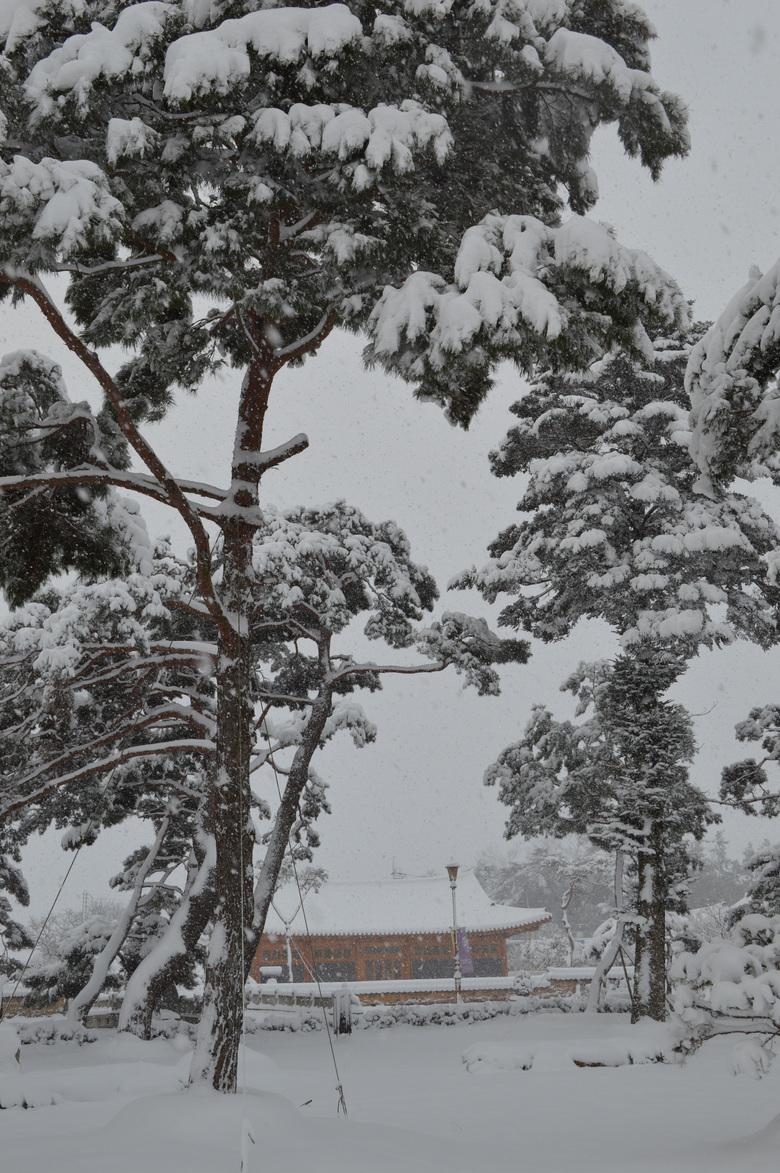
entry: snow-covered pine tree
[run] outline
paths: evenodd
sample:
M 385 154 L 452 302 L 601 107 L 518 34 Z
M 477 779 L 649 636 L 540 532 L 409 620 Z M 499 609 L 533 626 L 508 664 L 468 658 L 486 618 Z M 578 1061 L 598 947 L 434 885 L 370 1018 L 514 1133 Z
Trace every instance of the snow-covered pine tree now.
M 674 1008 L 682 1020 L 691 1047 L 721 1033 L 744 1034 L 746 1038 L 735 1046 L 731 1060 L 732 1070 L 759 1076 L 767 1071 L 774 1055 L 772 1043 L 776 1037 L 780 1016 L 777 979 L 780 962 L 780 844 L 766 841 L 758 849 L 745 852 L 744 867 L 749 876 L 746 894 L 727 913 L 725 939 L 706 940 L 696 952 L 684 952 L 672 965 Z M 749 815 L 777 816 L 780 802 L 777 787 L 764 767 L 777 760 L 780 737 L 780 714 L 776 705 L 753 709 L 747 718 L 736 726 L 739 740 L 760 742 L 766 754 L 763 760 L 748 759 L 723 768 L 721 787 L 721 799 Z
M 746 896 L 733 910 L 735 923 L 743 914 L 759 913 L 768 916 L 780 916 L 780 842 L 760 847 L 746 858 L 745 866 L 750 875 L 750 879 Z
M 634 1017 L 665 1018 L 665 909 L 677 905 L 679 883 L 686 875 L 686 837 L 700 839 L 708 823 L 715 820 L 703 794 L 689 782 L 687 764 L 694 752 L 690 718 L 682 707 L 662 698 L 683 664 L 646 642 L 613 661 L 582 666 L 562 687 L 574 693 L 583 722 L 556 721 L 545 706 L 535 708 L 522 739 L 504 750 L 484 774 L 487 785 L 498 784 L 500 800 L 510 808 L 506 836 L 586 834 L 599 849 L 635 860 L 636 873 L 632 900 L 618 927 L 620 934 L 629 925 L 635 944 Z
M 614 122 L 625 148 L 657 175 L 665 157 L 687 151 L 684 110 L 650 75 L 648 44 L 654 31 L 639 7 L 623 0 L 487 0 L 479 4 L 417 0 L 286 8 L 249 0 L 67 0 L 23 0 L 3 17 L 3 156 L 0 165 L 0 289 L 13 300 L 29 299 L 99 387 L 105 402 L 99 413 L 54 402 L 23 423 L 30 468 L 3 454 L 4 527 L 19 532 L 31 517 L 54 544 L 44 558 L 25 541 L 3 546 L 0 582 L 14 602 L 23 602 L 50 572 L 111 573 L 132 563 L 133 543 L 106 487 L 132 488 L 178 511 L 196 549 L 197 610 L 215 629 L 216 755 L 208 780 L 209 875 L 219 893 L 215 953 L 206 995 L 220 1002 L 206 1015 L 215 1032 L 207 1078 L 219 1088 L 234 1088 L 239 1016 L 236 959 L 250 892 L 251 835 L 235 837 L 236 813 L 249 808 L 248 748 L 255 714 L 242 684 L 252 673 L 247 623 L 262 474 L 307 446 L 303 435 L 269 449 L 263 423 L 275 374 L 313 355 L 336 326 L 367 331 L 370 360 L 400 373 L 465 425 L 485 395 L 494 363 L 507 357 L 521 366 L 583 367 L 614 344 L 646 350 L 645 319 L 680 323 L 687 312 L 675 284 L 644 255 L 619 245 L 609 230 L 583 216 L 597 196 L 587 159 L 589 140 L 597 125 Z M 225 363 L 243 372 L 234 453 L 226 489 L 178 479 L 152 448 L 143 425 L 165 413 L 181 388 L 195 390 L 207 374 Z M 42 283 L 53 274 L 67 278 L 64 306 Z M 107 347 L 126 347 L 128 360 L 112 371 Z M 214 533 L 224 545 L 218 578 L 214 576 Z M 68 527 L 69 541 L 56 544 L 58 523 Z
M 39 975 L 41 984 L 67 990 L 73 1015 L 83 1018 L 119 959 L 129 976 L 119 1025 L 148 1034 L 152 1011 L 180 973 L 189 974 L 195 947 L 218 907 L 206 832 L 216 720 L 216 645 L 214 624 L 193 605 L 196 568 L 192 560 L 176 559 L 164 542 L 148 553 L 149 567 L 124 578 L 47 588 L 18 609 L 0 632 L 0 667 L 4 690 L 0 711 L 6 735 L 0 743 L 3 789 L 0 811 L 20 842 L 52 825 L 65 829 L 64 848 L 93 843 L 104 829 L 131 818 L 153 828 L 154 840 L 130 858 L 117 882 L 128 894 L 126 906 L 98 947 L 97 935 Z M 526 658 L 525 641 L 496 639 L 482 622 L 452 613 L 426 628 L 417 623 L 437 597 L 433 579 L 411 561 L 407 540 L 394 524 L 373 525 L 357 511 L 340 502 L 323 509 L 267 510 L 254 536 L 252 582 L 246 593 L 250 675 L 244 686 L 255 711 L 247 751 L 252 778 L 249 810 L 262 834 L 262 819 L 273 817 L 237 969 L 239 982 L 247 976 L 285 850 L 292 837 L 298 857 L 307 858 L 317 838 L 313 824 L 325 803 L 323 786 L 310 765 L 317 748 L 344 729 L 359 746 L 373 739 L 375 730 L 352 695 L 358 688 L 378 689 L 384 673 L 437 671 L 452 663 L 482 693 L 498 689 L 494 661 Z M 418 644 L 426 658 L 404 663 L 357 662 L 340 639 L 351 621 L 363 615 L 368 635 L 396 650 Z M 157 913 L 150 906 L 176 866 L 186 875 L 181 893 Z M 283 794 L 259 775 L 272 762 Z M 126 957 L 141 936 L 146 942 L 133 966 Z M 91 955 L 95 959 L 88 981 L 81 971 Z M 63 972 L 78 954 L 79 974 Z
M 780 779 L 777 775 L 777 764 L 780 759 L 780 705 L 770 704 L 752 709 L 747 719 L 738 722 L 736 726 L 737 740 L 745 742 L 759 742 L 764 753 L 762 759 L 748 758 L 724 767 L 722 771 L 720 793 L 721 799 L 747 815 L 761 815 L 765 817 L 776 817 L 780 810 Z M 768 765 L 773 767 L 771 774 L 767 769 Z
M 157 758 L 152 770 L 153 784 L 137 779 L 143 789 L 127 813 L 142 820 L 156 832 L 152 843 L 140 846 L 125 860 L 122 869 L 109 882 L 114 891 L 127 893 L 126 901 L 114 919 L 102 949 L 96 955 L 90 972 L 69 1000 L 68 1013 L 71 1018 L 83 1020 L 104 987 L 113 966 L 121 966 L 125 987 L 146 956 L 164 940 L 181 905 L 190 906 L 191 887 L 198 874 L 198 860 L 203 850 L 199 834 L 202 820 L 200 808 L 204 790 L 196 769 L 186 774 L 186 781 L 180 777 L 182 760 L 173 754 L 168 760 Z M 196 965 L 204 960 L 198 937 L 205 924 L 191 917 L 182 928 L 187 950 L 171 949 L 169 938 L 167 965 L 158 965 L 153 980 L 144 984 L 144 998 L 132 1000 L 132 1014 L 125 1014 L 137 1033 L 149 1038 L 153 1012 L 162 1005 L 176 1010 L 177 987 L 191 989 L 197 985 Z M 126 772 L 121 783 L 127 788 L 129 780 Z
M 751 709 L 748 718 L 736 724 L 737 739 L 746 742 L 759 742 L 764 753 L 762 759 L 748 758 L 724 767 L 721 776 L 720 796 L 722 801 L 750 816 L 776 817 L 780 810 L 780 789 L 778 785 L 777 764 L 780 759 L 780 708 L 775 704 Z M 744 914 L 755 912 L 771 915 L 780 914 L 780 847 L 765 842 L 758 850 L 745 855 L 744 867 L 750 875 L 746 898 L 735 904 L 730 916 L 731 923 L 736 924 Z
M 547 375 L 512 410 L 519 420 L 491 461 L 496 475 L 530 474 L 527 489 L 517 509 L 526 516 L 491 543 L 489 563 L 460 577 L 460 585 L 476 586 L 491 603 L 506 594 L 514 597 L 501 613 L 500 622 L 549 641 L 565 637 L 582 618 L 601 618 L 611 625 L 625 649 L 617 662 L 626 692 L 615 698 L 614 719 L 631 724 L 630 707 L 634 703 L 639 725 L 648 711 L 664 712 L 663 695 L 698 649 L 745 636 L 767 647 L 776 637 L 774 609 L 778 592 L 768 559 L 777 546 L 779 529 L 754 500 L 734 494 L 699 495 L 689 453 L 688 407 L 683 382 L 687 350 L 679 338 L 657 338 L 655 362 L 640 365 L 621 355 L 596 365 L 588 378 Z M 664 1018 L 664 981 L 665 823 L 669 799 L 651 789 L 637 808 L 643 833 L 634 839 L 642 893 L 644 872 L 659 887 L 643 904 L 637 934 L 639 960 L 650 955 L 648 975 L 640 965 L 635 1001 L 640 1013 Z M 659 730 L 650 723 L 646 742 L 648 779 L 657 768 L 675 777 Z M 593 801 L 599 804 L 598 757 L 594 761 Z M 643 771 L 632 749 L 630 777 Z M 552 720 L 542 711 L 531 722 Z M 688 749 L 678 760 L 683 771 Z M 518 805 L 517 820 L 527 817 Z
M 65 928 L 56 942 L 56 958 L 31 962 L 23 977 L 26 987 L 25 1004 L 29 1006 L 45 1006 L 62 999 L 70 999 L 77 995 L 87 983 L 93 971 L 96 959 L 105 953 L 106 946 L 115 931 L 115 919 L 96 913 L 91 913 L 76 923 Z M 121 980 L 116 967 L 107 970 L 101 980 L 101 990 L 115 990 Z
M 752 266 L 747 283 L 736 292 L 713 325 L 692 351 L 685 379 L 691 398 L 693 432 L 691 450 L 700 471 L 702 490 L 715 496 L 737 476 L 750 480 L 765 475 L 778 484 L 780 476 L 780 259 L 765 273 Z M 739 740 L 760 741 L 765 752 L 761 762 L 750 758 L 723 768 L 720 796 L 746 813 L 776 815 L 780 809 L 780 793 L 765 767 L 780 757 L 780 711 L 775 704 L 755 708 L 736 728 Z M 758 852 L 749 866 L 756 872 L 748 899 L 749 910 L 757 898 L 763 906 L 756 911 L 777 913 L 777 850 L 770 847 Z M 778 963 L 770 945 L 777 927 L 775 916 L 764 932 L 769 970 Z M 751 942 L 755 927 L 749 917 L 744 923 L 738 918 L 734 931 Z

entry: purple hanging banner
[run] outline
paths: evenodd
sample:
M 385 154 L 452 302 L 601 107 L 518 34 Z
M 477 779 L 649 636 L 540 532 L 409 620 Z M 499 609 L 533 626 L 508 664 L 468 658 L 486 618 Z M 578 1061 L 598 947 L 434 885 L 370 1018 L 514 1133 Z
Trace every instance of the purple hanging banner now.
M 462 976 L 472 976 L 474 973 L 474 968 L 468 940 L 466 929 L 458 929 L 457 933 L 458 937 L 458 954 Z

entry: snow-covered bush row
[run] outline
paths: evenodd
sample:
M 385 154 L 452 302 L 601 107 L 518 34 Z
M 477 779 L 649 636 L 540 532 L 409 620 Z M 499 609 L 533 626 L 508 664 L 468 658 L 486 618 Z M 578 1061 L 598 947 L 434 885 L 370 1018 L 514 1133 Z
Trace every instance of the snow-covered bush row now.
M 541 997 L 537 995 L 521 995 L 509 1001 L 491 1001 L 461 1004 L 447 1003 L 383 1005 L 363 1008 L 352 1016 L 353 1029 L 389 1028 L 402 1025 L 415 1026 L 443 1025 L 448 1026 L 464 1023 L 476 1023 L 503 1016 L 514 1017 L 535 1013 L 581 1013 L 586 1009 L 587 998 L 579 995 Z M 259 1030 L 302 1032 L 322 1030 L 327 1018 L 321 1012 L 306 1010 L 276 1011 L 260 1017 L 247 1016 L 249 1033 Z M 608 1013 L 622 1013 L 629 1009 L 628 997 L 619 993 L 607 993 L 599 1009 Z M 331 1014 L 326 1012 L 329 1024 Z
M 21 1020 L 13 1020 L 22 1046 L 36 1044 L 51 1045 L 61 1042 L 76 1042 L 79 1046 L 95 1042 L 99 1036 L 97 1031 L 87 1028 L 80 1024 L 62 1020 L 42 1019 L 34 1019 L 29 1021 Z
M 305 1032 L 321 1030 L 324 1024 L 323 1016 L 312 1011 L 296 1010 L 270 1013 L 262 1017 L 245 1016 L 246 1029 L 252 1033 L 256 1030 L 261 1030 L 287 1032 Z

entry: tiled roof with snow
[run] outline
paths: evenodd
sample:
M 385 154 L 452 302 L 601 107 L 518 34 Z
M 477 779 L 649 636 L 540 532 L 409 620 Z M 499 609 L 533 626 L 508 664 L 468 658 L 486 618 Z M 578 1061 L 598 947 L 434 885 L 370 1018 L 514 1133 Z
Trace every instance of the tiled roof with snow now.
M 448 932 L 452 923 L 452 901 L 449 881 L 446 877 L 396 878 L 386 881 L 346 882 L 325 882 L 318 892 L 309 892 L 304 899 L 310 934 L 317 935 L 439 933 Z M 492 930 L 516 930 L 551 918 L 545 909 L 516 908 L 491 902 L 472 871 L 463 871 L 458 876 L 456 893 L 458 926 L 474 932 Z M 292 934 L 299 935 L 305 931 L 296 888 L 288 885 L 276 895 L 265 925 L 266 933 L 284 933 L 283 917 L 292 919 Z

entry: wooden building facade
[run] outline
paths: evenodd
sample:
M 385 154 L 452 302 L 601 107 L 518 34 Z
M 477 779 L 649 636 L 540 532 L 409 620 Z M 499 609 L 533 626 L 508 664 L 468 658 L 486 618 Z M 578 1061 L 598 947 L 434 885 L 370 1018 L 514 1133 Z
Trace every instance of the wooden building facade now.
M 318 893 L 310 893 L 305 900 L 310 936 L 306 935 L 298 900 L 287 891 L 276 898 L 253 961 L 252 976 L 258 982 L 275 976 L 279 981 L 398 981 L 447 978 L 453 975 L 454 957 L 451 892 L 447 878 L 401 879 L 360 884 L 325 883 Z M 458 928 L 465 930 L 475 978 L 507 976 L 507 938 L 535 931 L 551 917 L 545 909 L 522 909 L 491 903 L 472 872 L 461 872 L 456 891 Z

